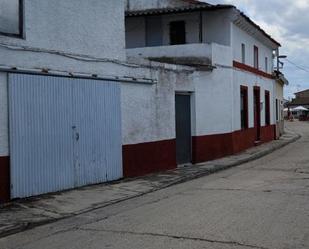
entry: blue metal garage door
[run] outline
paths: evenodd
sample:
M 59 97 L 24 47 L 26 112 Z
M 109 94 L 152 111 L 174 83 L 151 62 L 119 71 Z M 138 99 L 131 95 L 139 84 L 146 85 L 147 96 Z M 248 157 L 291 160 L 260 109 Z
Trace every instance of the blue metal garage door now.
M 9 81 L 10 144 L 11 166 L 11 198 L 18 198 L 32 196 L 92 184 L 114 180 L 122 178 L 121 118 L 120 95 L 120 83 L 97 80 L 78 79 L 58 77 L 17 74 L 9 74 Z

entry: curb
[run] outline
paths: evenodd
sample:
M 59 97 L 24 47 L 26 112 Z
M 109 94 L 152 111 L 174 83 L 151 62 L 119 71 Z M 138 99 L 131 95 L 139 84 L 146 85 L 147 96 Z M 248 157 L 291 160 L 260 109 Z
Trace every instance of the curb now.
M 202 164 L 194 165 L 192 166 L 200 169 L 196 172 L 191 173 L 184 175 L 186 176 L 181 176 L 177 179 L 168 183 L 144 192 L 139 193 L 131 196 L 113 200 L 111 201 L 96 205 L 95 207 L 88 208 L 69 214 L 62 216 L 64 217 L 46 219 L 45 221 L 22 223 L 15 226 L 10 229 L 0 232 L 0 238 L 6 237 L 21 232 L 32 229 L 36 227 L 56 222 L 64 219 L 69 218 L 89 212 L 112 205 L 128 200 L 140 197 L 166 188 L 196 179 L 213 174 L 220 172 L 224 170 L 239 166 L 249 162 L 254 161 L 263 157 L 290 144 L 295 142 L 301 138 L 301 135 L 293 133 L 286 132 L 294 137 L 283 142 L 275 144 L 268 148 L 257 152 L 242 159 L 238 159 L 231 163 L 227 163 L 211 165 L 209 162 Z M 142 179 L 142 177 L 126 180 L 129 181 L 133 181 L 138 179 Z M 170 172 L 174 172 L 172 171 L 168 171 L 164 173 Z
M 288 134 L 295 135 L 292 139 L 285 141 L 284 143 L 278 144 L 268 149 L 263 151 L 257 152 L 247 158 L 241 159 L 235 162 L 223 165 L 217 165 L 212 169 L 205 169 L 201 172 L 197 174 L 191 175 L 189 175 L 171 183 L 156 190 L 158 190 L 162 189 L 175 185 L 180 184 L 185 182 L 203 177 L 208 175 L 217 173 L 221 171 L 225 170 L 242 165 L 249 162 L 254 161 L 272 153 L 273 152 L 278 150 L 290 144 L 295 142 L 301 138 L 301 135 L 297 134 L 288 133 Z

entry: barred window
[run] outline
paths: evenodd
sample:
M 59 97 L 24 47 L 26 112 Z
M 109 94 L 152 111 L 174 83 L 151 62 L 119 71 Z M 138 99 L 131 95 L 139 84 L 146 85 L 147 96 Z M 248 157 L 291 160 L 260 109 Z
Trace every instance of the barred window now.
M 0 34 L 2 35 L 15 36 L 21 36 L 22 34 L 22 9 L 23 3 L 22 5 L 22 0 L 0 0 Z

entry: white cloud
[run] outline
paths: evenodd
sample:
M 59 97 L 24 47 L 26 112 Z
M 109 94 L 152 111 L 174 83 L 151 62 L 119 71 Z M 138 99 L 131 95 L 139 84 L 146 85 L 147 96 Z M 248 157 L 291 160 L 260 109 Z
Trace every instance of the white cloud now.
M 308 0 L 295 0 L 294 3 L 297 8 L 309 8 L 309 4 Z

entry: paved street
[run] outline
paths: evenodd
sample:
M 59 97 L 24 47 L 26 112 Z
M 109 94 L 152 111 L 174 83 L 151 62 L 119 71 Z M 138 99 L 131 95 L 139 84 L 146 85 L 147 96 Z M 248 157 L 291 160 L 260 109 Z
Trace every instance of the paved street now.
M 56 249 L 87 248 L 91 249 L 108 248 L 150 249 L 159 248 L 212 248 L 216 249 L 245 248 L 271 249 L 278 248 L 309 248 L 309 123 L 302 123 L 296 122 L 288 124 L 288 128 L 296 131 L 302 135 L 301 139 L 261 159 L 222 172 L 197 179 L 112 205 L 104 208 L 99 208 L 79 215 L 0 239 L 0 249 Z

